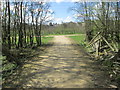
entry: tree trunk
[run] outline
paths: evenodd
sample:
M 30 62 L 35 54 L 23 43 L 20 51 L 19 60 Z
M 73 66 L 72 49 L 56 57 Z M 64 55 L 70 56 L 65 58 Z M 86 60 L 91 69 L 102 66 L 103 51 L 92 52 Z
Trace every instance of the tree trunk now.
M 10 2 L 8 0 L 8 48 L 11 49 L 11 45 L 10 32 Z
M 19 46 L 22 47 L 23 47 L 23 38 L 22 25 L 22 1 L 20 7 L 21 11 L 20 9 L 21 13 L 20 17 L 21 16 L 20 24 L 19 37 Z
M 41 35 L 42 23 L 41 21 L 40 24 L 40 28 L 39 32 L 40 38 L 40 47 L 42 44 Z

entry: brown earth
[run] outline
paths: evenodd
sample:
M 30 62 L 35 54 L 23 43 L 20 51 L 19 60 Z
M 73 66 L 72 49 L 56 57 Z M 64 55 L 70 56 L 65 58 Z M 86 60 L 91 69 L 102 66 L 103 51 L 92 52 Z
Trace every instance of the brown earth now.
M 53 42 L 54 43 L 52 47 L 51 45 L 43 54 L 40 54 L 32 58 L 31 59 L 31 60 L 25 62 L 25 64 L 11 76 L 9 78 L 6 83 L 3 84 L 3 87 L 21 87 L 28 88 L 26 87 L 35 88 L 45 88 L 43 87 L 50 88 L 97 88 L 106 88 L 110 87 L 110 82 L 107 75 L 104 70 L 105 69 L 102 69 L 100 65 L 96 64 L 96 62 L 89 57 L 86 53 L 84 53 L 83 49 L 78 46 L 72 40 L 67 37 L 63 35 L 61 36 L 55 36 Z

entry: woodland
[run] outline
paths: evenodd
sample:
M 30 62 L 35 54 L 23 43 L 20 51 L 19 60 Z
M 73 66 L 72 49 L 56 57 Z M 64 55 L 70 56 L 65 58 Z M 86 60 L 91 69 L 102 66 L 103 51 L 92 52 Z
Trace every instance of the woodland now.
M 13 74 L 16 69 L 22 65 L 23 65 L 26 58 L 34 56 L 34 54 L 33 50 L 37 50 L 37 48 L 47 47 L 51 47 L 53 43 L 48 43 L 55 37 L 49 37 L 50 35 L 54 36 L 55 35 L 63 35 L 76 34 L 85 35 L 81 37 L 73 36 L 75 37 L 69 37 L 71 38 L 75 41 L 81 46 L 83 46 L 87 53 L 96 61 L 101 65 L 104 65 L 105 67 L 109 72 L 109 77 L 119 85 L 120 85 L 120 2 L 82 2 L 84 3 L 78 2 L 74 2 L 74 6 L 70 7 L 70 10 L 75 13 L 76 19 L 79 22 L 71 22 L 67 23 L 63 22 L 62 24 L 56 24 L 51 21 L 53 20 L 48 18 L 55 13 L 50 10 L 51 6 L 49 2 L 10 2 L 9 0 L 6 2 L 2 2 L 1 5 L 2 7 L 0 11 L 1 11 L 1 26 L 0 30 L 1 38 L 0 36 L 1 42 L 0 40 L 1 52 L 0 59 L 2 63 L 2 80 L 4 80 L 8 77 Z

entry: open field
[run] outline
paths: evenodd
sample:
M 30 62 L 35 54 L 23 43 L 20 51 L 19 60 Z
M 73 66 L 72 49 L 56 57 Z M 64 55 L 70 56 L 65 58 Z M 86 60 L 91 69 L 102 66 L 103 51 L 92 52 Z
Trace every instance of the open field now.
M 73 36 L 68 36 L 75 41 L 76 41 L 76 43 L 80 44 L 84 42 L 85 42 L 86 35 L 84 34 L 74 35 L 73 33 Z

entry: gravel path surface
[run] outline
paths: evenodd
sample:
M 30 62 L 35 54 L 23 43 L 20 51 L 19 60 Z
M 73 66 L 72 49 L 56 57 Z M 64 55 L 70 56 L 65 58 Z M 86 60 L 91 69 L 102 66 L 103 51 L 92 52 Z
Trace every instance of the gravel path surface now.
M 105 71 L 101 69 L 99 65 L 96 65 L 94 61 L 90 59 L 88 55 L 84 53 L 82 49 L 78 48 L 78 46 L 72 42 L 69 38 L 63 35 L 59 36 L 54 36 L 53 45 L 48 48 L 44 54 L 40 54 L 37 56 L 33 58 L 24 64 L 19 71 L 20 72 L 10 77 L 12 80 L 11 79 L 7 81 L 7 83 L 3 86 L 6 87 L 21 87 L 44 88 L 83 88 L 88 87 L 86 88 L 104 87 L 104 88 L 109 87 L 109 82 L 105 74 L 104 73 Z

